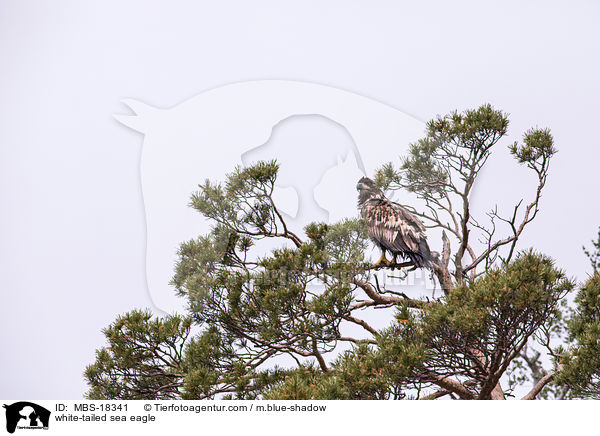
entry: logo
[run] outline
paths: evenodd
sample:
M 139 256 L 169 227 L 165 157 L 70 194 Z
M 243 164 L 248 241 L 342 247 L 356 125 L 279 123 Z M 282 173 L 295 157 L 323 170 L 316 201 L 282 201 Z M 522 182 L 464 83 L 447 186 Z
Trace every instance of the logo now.
M 48 429 L 50 416 L 51 412 L 45 408 L 34 403 L 22 401 L 24 402 L 17 402 L 10 405 L 2 405 L 6 410 L 6 428 L 9 433 L 14 433 L 16 429 Z
M 383 162 L 396 159 L 404 147 L 421 137 L 425 126 L 423 122 L 388 105 L 348 91 L 313 83 L 276 80 L 260 80 L 229 84 L 203 92 L 179 105 L 167 109 L 157 108 L 132 99 L 123 100 L 133 114 L 114 116 L 122 124 L 144 134 L 141 154 L 140 175 L 146 219 L 146 270 L 147 284 L 154 305 L 166 312 L 178 311 L 182 302 L 172 291 L 173 266 L 178 260 L 178 250 L 181 243 L 210 231 L 211 224 L 189 206 L 190 197 L 205 180 L 220 181 L 237 165 L 246 166 L 261 160 L 278 160 L 280 168 L 273 196 L 292 231 L 300 233 L 308 222 L 332 222 L 358 216 L 356 181 L 365 175 L 373 175 Z

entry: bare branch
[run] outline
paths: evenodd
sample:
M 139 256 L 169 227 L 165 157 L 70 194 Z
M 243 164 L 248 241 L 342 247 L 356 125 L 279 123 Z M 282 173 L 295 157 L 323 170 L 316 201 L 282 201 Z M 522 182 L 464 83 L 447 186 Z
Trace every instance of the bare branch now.
M 361 326 L 362 327 L 376 337 L 379 335 L 379 332 L 371 326 L 365 321 L 354 317 L 350 315 L 344 315 L 343 318 L 344 319 L 351 322 Z
M 446 390 L 456 393 L 459 397 L 463 399 L 470 400 L 475 399 L 475 395 L 461 383 L 448 377 L 438 376 L 434 376 L 431 382 L 437 385 Z
M 536 397 L 547 384 L 553 380 L 556 374 L 555 372 L 551 372 L 540 379 L 532 389 L 532 390 L 520 399 L 525 400 L 534 400 Z
M 444 389 L 441 389 L 424 397 L 420 398 L 420 400 L 434 400 L 444 396 L 452 393 L 448 390 Z

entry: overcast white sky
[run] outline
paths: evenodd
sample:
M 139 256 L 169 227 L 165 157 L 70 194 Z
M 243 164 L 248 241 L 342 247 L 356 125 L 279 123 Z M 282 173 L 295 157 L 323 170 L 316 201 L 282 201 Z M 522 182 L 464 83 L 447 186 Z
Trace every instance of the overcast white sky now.
M 307 81 L 341 88 L 386 103 L 423 121 L 456 108 L 463 109 L 489 102 L 511 114 L 511 138 L 517 139 L 531 125 L 551 127 L 559 152 L 553 163 L 541 214 L 525 236 L 522 247 L 532 245 L 549 254 L 571 275 L 583 279 L 589 268 L 580 248 L 596 234 L 600 221 L 598 165 L 600 161 L 600 140 L 597 135 L 600 67 L 600 4 L 594 1 L 466 2 L 331 1 L 327 2 L 235 1 L 62 1 L 0 0 L 0 332 L 0 397 L 24 399 L 81 398 L 86 388 L 82 375 L 85 365 L 94 360 L 94 350 L 105 343 L 100 331 L 118 315 L 135 307 L 151 307 L 144 271 L 145 225 L 139 170 L 142 136 L 117 123 L 111 115 L 125 111 L 119 101 L 129 96 L 159 107 L 171 107 L 210 88 L 244 80 L 279 79 Z M 501 178 L 489 188 L 501 198 L 505 189 Z M 397 155 L 393 149 L 381 162 Z

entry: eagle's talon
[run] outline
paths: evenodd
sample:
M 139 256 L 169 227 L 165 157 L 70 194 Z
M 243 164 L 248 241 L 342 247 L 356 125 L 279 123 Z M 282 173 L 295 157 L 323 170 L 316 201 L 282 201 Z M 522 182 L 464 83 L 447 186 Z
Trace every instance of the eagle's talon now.
M 391 263 L 383 254 L 380 259 L 374 264 L 374 268 L 377 269 L 388 267 L 392 264 Z
M 386 268 L 391 266 L 390 262 L 386 260 L 387 261 L 380 261 L 374 264 L 374 268 L 377 269 Z

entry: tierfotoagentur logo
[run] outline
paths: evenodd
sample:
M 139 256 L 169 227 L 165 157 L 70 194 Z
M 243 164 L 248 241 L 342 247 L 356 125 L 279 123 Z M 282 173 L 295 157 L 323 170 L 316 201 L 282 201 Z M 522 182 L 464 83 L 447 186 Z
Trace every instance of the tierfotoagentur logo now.
M 381 156 L 395 157 L 399 146 L 405 146 L 419 138 L 424 128 L 423 122 L 391 106 L 357 94 L 332 87 L 312 83 L 275 80 L 263 80 L 230 84 L 206 91 L 182 103 L 167 109 L 157 108 L 132 99 L 122 100 L 134 114 L 114 116 L 123 124 L 143 134 L 140 173 L 146 219 L 146 272 L 148 289 L 155 305 L 167 313 L 178 310 L 180 303 L 170 284 L 180 244 L 210 231 L 210 223 L 189 207 L 190 197 L 206 179 L 219 180 L 236 165 L 246 167 L 261 161 L 277 160 L 280 167 L 272 195 L 291 230 L 299 234 L 308 222 L 331 223 L 358 216 L 356 184 L 361 177 L 374 174 L 381 163 Z
M 17 402 L 10 405 L 4 405 L 6 417 L 6 430 L 10 433 L 14 433 L 16 429 L 48 429 L 50 416 L 51 412 L 43 407 L 31 402 L 21 401 L 23 402 Z

